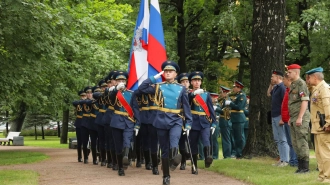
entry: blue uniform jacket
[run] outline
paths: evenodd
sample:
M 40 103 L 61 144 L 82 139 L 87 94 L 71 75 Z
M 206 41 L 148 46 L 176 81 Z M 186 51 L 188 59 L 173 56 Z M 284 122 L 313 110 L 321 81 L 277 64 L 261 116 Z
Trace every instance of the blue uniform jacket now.
M 102 118 L 102 124 L 105 125 L 110 125 L 111 120 L 114 109 L 114 104 L 115 103 L 111 102 L 110 97 L 109 98 L 110 92 L 109 93 L 108 88 L 106 88 L 105 92 L 103 94 L 102 98 L 105 104 L 105 112 Z
M 105 102 L 102 97 L 103 95 L 103 93 L 99 92 L 95 92 L 94 94 L 93 92 L 93 97 L 96 101 L 95 106 L 97 106 L 96 118 L 95 119 L 95 124 L 100 125 L 102 125 L 103 127 L 104 124 L 102 120 L 103 120 L 104 113 L 106 112 L 106 107 Z
M 117 97 L 117 93 L 120 92 L 115 88 L 110 94 L 110 100 L 115 103 L 114 104 L 114 111 L 112 115 L 110 126 L 114 128 L 123 129 L 127 128 L 129 129 L 133 129 L 134 125 L 139 128 L 140 126 L 140 117 L 139 108 L 137 100 L 136 95 L 133 91 L 127 90 L 121 91 L 121 92 L 125 99 L 130 105 L 133 111 L 134 115 L 134 120 L 130 118 L 127 112 L 123 106 L 122 106 Z
M 212 127 L 216 127 L 216 122 L 217 122 L 214 109 L 213 106 L 211 97 L 209 93 L 207 92 L 205 92 L 199 95 L 202 97 L 208 108 L 210 113 L 210 117 L 208 118 L 203 108 L 199 105 L 195 99 L 195 95 L 191 92 L 189 95 L 190 102 L 192 115 L 193 121 L 192 126 L 192 130 L 200 130 L 203 128 L 211 127 L 211 123 L 212 125 Z
M 144 93 L 154 95 L 156 105 L 158 106 L 157 113 L 153 122 L 153 126 L 159 129 L 170 129 L 173 125 L 177 124 L 181 126 L 183 125 L 183 119 L 182 114 L 184 117 L 187 130 L 190 129 L 192 124 L 192 119 L 187 92 L 185 87 L 180 84 L 176 82 L 172 83 L 164 82 L 155 84 L 157 83 L 154 77 L 151 77 L 147 79 L 139 86 L 139 90 Z M 151 85 L 156 84 L 153 86 Z
M 90 104 L 91 102 L 91 100 L 87 99 L 83 100 L 80 100 L 79 103 L 83 108 L 82 110 L 83 114 L 82 123 L 81 121 L 81 126 L 86 128 L 90 129 L 89 120 L 91 108 Z
M 140 112 L 140 119 L 141 123 L 146 124 L 152 124 L 152 123 L 149 118 L 150 117 L 149 110 L 149 104 L 148 95 L 146 94 L 144 94 L 139 90 L 138 89 L 134 91 L 134 92 L 136 96 Z
M 76 128 L 80 128 L 82 123 L 83 113 L 82 107 L 79 103 L 79 100 L 77 101 L 72 102 L 73 105 L 76 109 L 76 119 L 74 125 Z

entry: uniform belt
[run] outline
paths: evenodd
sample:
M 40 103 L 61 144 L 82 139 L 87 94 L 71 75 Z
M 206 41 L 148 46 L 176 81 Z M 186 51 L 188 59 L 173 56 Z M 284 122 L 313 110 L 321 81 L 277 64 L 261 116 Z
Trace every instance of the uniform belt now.
M 149 110 L 158 110 L 160 108 L 157 106 L 151 106 L 150 105 Z
M 204 112 L 200 112 L 192 110 L 191 109 L 191 113 L 197 115 L 206 115 L 206 113 Z
M 104 109 L 99 109 L 99 112 L 105 113 L 107 111 Z
M 142 110 L 145 111 L 149 110 L 149 107 L 142 107 L 141 106 L 140 111 Z
M 82 118 L 84 116 L 78 115 L 77 114 L 76 118 Z
M 224 118 L 225 116 L 224 115 L 220 115 L 220 117 Z
M 90 114 L 83 114 L 84 117 L 90 117 Z
M 159 108 L 155 110 L 158 110 L 169 113 L 180 114 L 178 113 L 182 112 L 182 109 L 170 109 L 166 108 L 158 107 Z
M 249 118 L 246 118 L 246 120 L 249 120 Z
M 245 112 L 242 110 L 237 111 L 239 110 L 230 110 L 230 112 L 243 113 Z
M 135 120 L 131 118 L 127 112 L 124 112 L 116 110 L 115 109 L 114 113 L 120 115 L 127 116 L 127 118 L 133 122 L 135 122 Z
M 94 118 L 96 118 L 96 115 L 91 113 L 90 116 Z
M 110 110 L 114 110 L 114 107 L 112 106 L 108 106 L 109 111 Z

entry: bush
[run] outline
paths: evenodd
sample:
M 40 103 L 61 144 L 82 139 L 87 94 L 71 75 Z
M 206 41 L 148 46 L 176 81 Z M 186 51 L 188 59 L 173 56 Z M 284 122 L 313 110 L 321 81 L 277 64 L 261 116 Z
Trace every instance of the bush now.
M 35 130 L 30 129 L 28 130 L 22 130 L 20 136 L 35 136 Z M 57 130 L 44 130 L 44 135 L 47 136 L 57 136 Z M 42 134 L 41 130 L 37 130 L 37 136 L 42 136 Z

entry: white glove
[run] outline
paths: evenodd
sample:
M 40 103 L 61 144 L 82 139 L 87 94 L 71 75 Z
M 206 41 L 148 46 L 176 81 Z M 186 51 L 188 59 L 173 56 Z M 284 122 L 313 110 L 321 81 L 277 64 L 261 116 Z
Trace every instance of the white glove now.
M 137 136 L 139 131 L 139 129 L 134 129 L 135 133 L 135 136 Z
M 109 90 L 110 92 L 114 90 L 115 86 L 113 86 L 109 88 Z
M 189 134 L 190 130 L 186 130 L 187 137 L 189 137 Z
M 116 88 L 118 89 L 116 90 L 121 90 L 125 88 L 125 84 L 123 83 L 119 83 Z
M 213 127 L 210 128 L 212 132 L 212 136 L 214 134 L 215 128 Z
M 213 107 L 215 111 L 217 108 L 217 106 L 215 105 Z
M 200 94 L 204 93 L 204 90 L 202 89 L 198 89 L 194 91 L 194 95 Z
M 165 72 L 163 71 L 162 71 L 153 77 L 156 79 L 157 79 L 161 77 L 161 75 Z
M 226 100 L 225 103 L 225 105 L 230 105 L 231 101 L 230 100 Z

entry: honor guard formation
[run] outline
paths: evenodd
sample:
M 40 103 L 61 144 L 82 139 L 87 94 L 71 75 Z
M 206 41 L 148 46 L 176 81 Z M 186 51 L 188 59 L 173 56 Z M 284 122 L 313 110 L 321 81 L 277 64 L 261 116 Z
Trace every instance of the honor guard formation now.
M 219 93 L 211 93 L 201 89 L 204 78 L 203 72 L 180 73 L 180 67 L 174 61 L 166 61 L 161 65 L 162 72 L 145 80 L 134 92 L 126 88 L 126 84 L 129 77 L 126 71 L 112 71 L 94 87 L 88 86 L 78 93 L 80 100 L 72 102 L 76 109 L 76 118 L 75 125 L 76 129 L 78 161 L 88 165 L 89 161 L 95 165 L 105 166 L 117 172 L 119 176 L 125 176 L 130 165 L 139 168 L 143 167 L 153 175 L 162 174 L 164 185 L 170 184 L 170 174 L 179 166 L 179 170 L 186 170 L 186 161 L 189 160 L 191 165 L 191 174 L 198 175 L 197 160 L 204 160 L 204 168 L 209 168 L 214 160 L 219 158 L 219 147 L 218 138 L 221 137 L 222 151 L 224 159 L 233 158 L 240 160 L 248 137 L 249 121 L 249 97 L 243 92 L 244 84 L 236 80 L 232 88 L 219 85 Z M 318 181 L 330 182 L 330 151 L 326 133 L 330 131 L 330 98 L 329 85 L 323 81 L 323 68 L 317 68 L 306 72 L 306 82 L 300 78 L 300 66 L 294 64 L 289 66 L 286 74 L 280 71 L 273 71 L 268 94 L 272 98 L 271 121 L 274 139 L 279 151 L 280 159 L 274 166 L 280 167 L 289 165 L 298 167 L 295 173 L 305 173 L 309 171 L 309 152 L 307 140 L 310 120 L 311 120 L 311 131 L 314 136 L 316 156 L 320 173 Z

